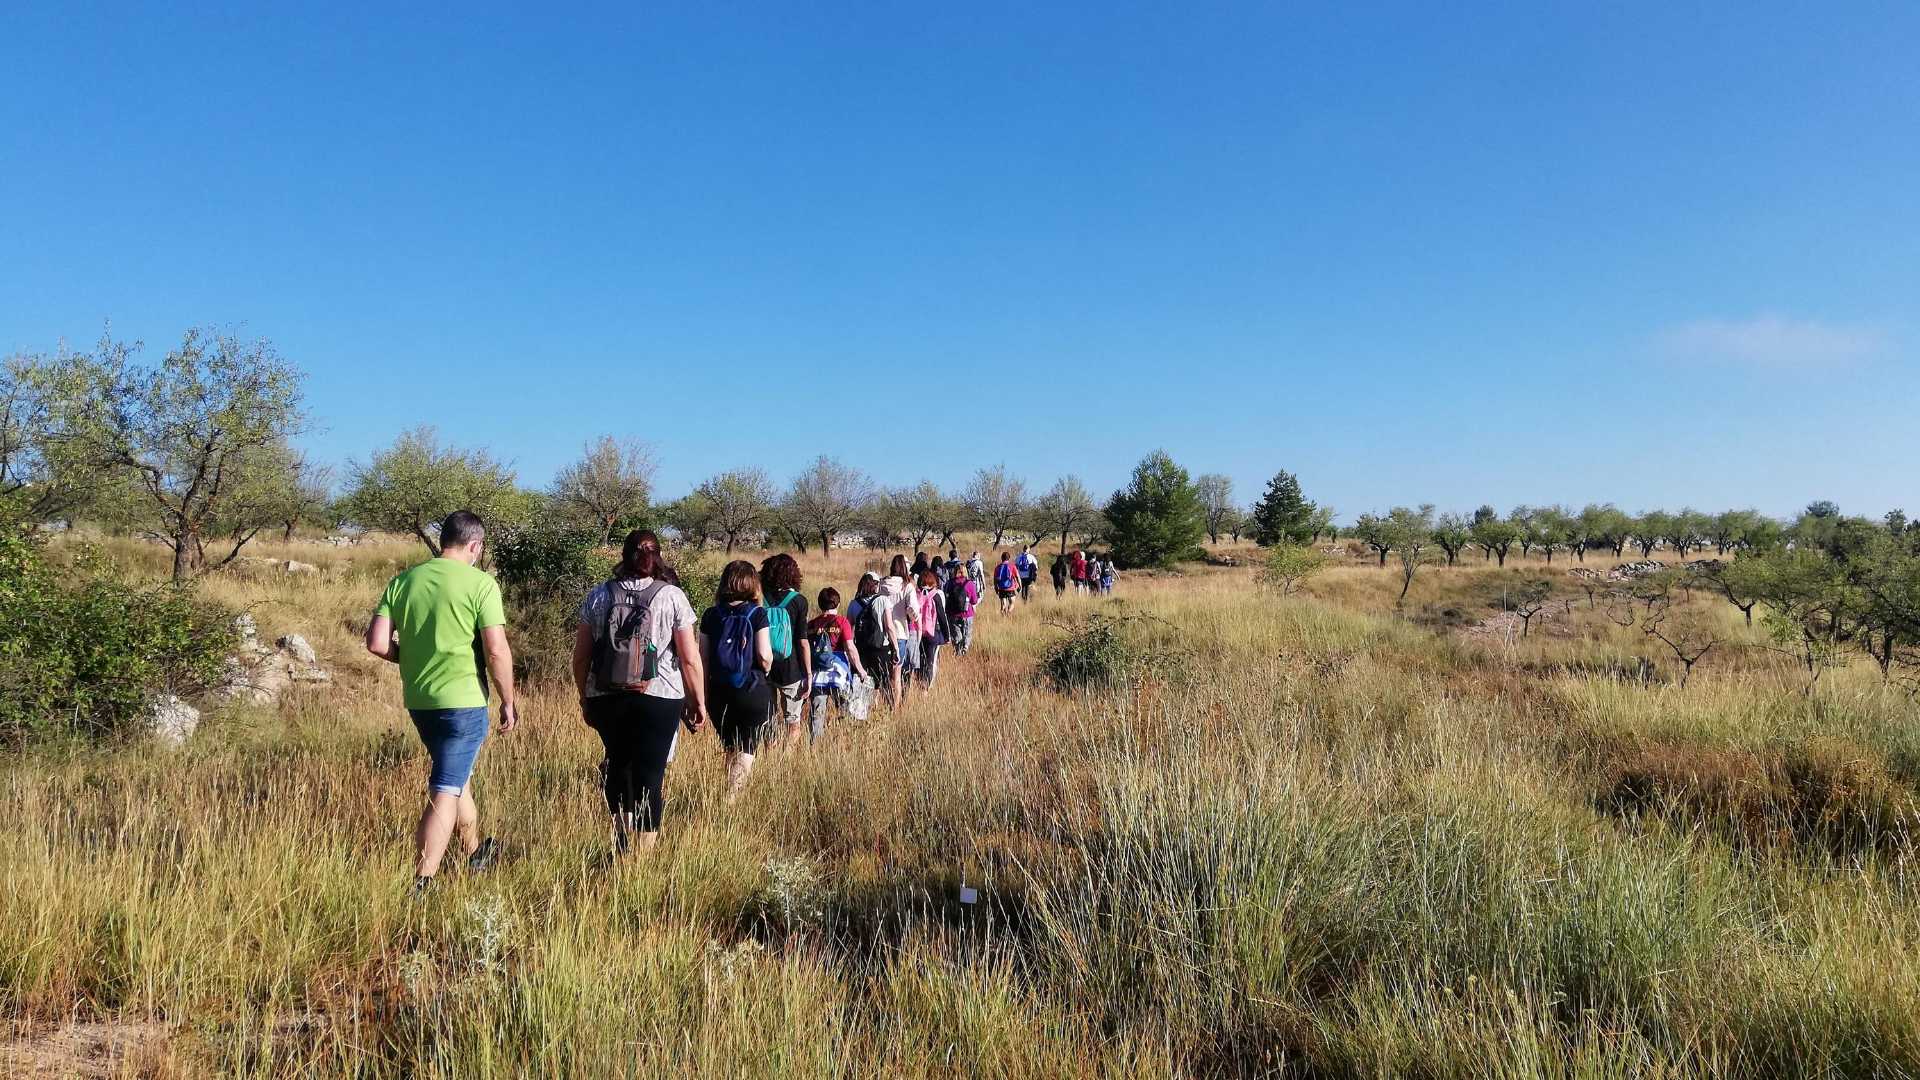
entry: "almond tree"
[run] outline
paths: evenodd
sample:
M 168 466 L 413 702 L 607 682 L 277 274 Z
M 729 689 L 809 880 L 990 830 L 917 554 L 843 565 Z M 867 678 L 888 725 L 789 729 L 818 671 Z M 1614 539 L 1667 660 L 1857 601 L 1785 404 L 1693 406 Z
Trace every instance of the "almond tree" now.
M 75 378 L 84 387 L 62 419 L 62 440 L 95 466 L 125 478 L 123 510 L 131 525 L 163 541 L 174 551 L 172 577 L 178 582 L 210 567 L 205 545 L 210 535 L 231 537 L 232 547 L 214 566 L 230 563 L 261 528 L 270 525 L 297 475 L 297 460 L 287 440 L 302 429 L 301 376 L 266 340 L 247 341 L 210 329 L 193 329 L 157 365 L 143 366 L 133 360 L 141 345 L 103 341 L 98 354 L 78 362 Z
M 1223 474 L 1211 473 L 1202 475 L 1193 482 L 1203 507 L 1208 535 L 1212 543 L 1219 544 L 1222 532 L 1230 529 L 1237 509 L 1234 501 L 1232 480 Z
M 874 494 L 873 483 L 864 473 L 823 454 L 794 480 L 781 509 L 789 528 L 797 536 L 801 530 L 818 538 L 826 555 L 831 556 L 834 537 L 859 525 Z
M 1004 464 L 978 470 L 963 493 L 961 499 L 969 514 L 979 526 L 991 533 L 993 548 L 1000 547 L 1005 534 L 1014 528 L 1029 508 L 1023 480 L 1009 477 Z
M 609 435 L 586 444 L 582 458 L 559 471 L 551 492 L 555 507 L 572 518 L 590 523 L 601 532 L 601 544 L 609 543 L 618 522 L 643 514 L 648 506 L 656 466 L 646 446 L 632 439 L 618 440 Z
M 1061 553 L 1065 553 L 1073 531 L 1095 517 L 1099 511 L 1079 479 L 1070 475 L 1061 479 L 1035 502 L 1031 512 L 1035 523 L 1049 535 L 1058 534 L 1061 539 Z
M 705 508 L 710 529 L 724 538 L 727 554 L 731 554 L 744 536 L 769 528 L 777 495 L 771 480 L 759 468 L 746 468 L 723 472 L 703 482 L 697 490 Z
M 422 427 L 403 433 L 392 446 L 375 454 L 368 464 L 350 466 L 351 487 L 344 504 L 350 518 L 362 526 L 416 536 L 434 556 L 438 556 L 437 524 L 453 511 L 467 509 L 484 517 L 510 501 L 515 491 L 513 472 L 482 450 L 469 450 L 443 445 L 433 427 Z

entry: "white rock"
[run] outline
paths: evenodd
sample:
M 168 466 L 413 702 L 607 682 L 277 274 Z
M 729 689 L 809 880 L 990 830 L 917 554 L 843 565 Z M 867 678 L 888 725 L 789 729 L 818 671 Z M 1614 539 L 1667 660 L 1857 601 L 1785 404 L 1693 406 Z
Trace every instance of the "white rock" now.
M 243 646 L 250 646 L 256 641 L 258 633 L 257 623 L 250 613 L 244 612 L 234 618 L 232 625 Z
M 315 565 L 288 559 L 280 568 L 285 572 L 291 574 L 313 574 L 319 572 L 319 568 Z
M 317 654 L 311 644 L 300 634 L 289 634 L 279 639 L 277 646 L 302 664 L 311 665 L 317 663 Z
M 197 728 L 200 717 L 199 711 L 176 696 L 170 694 L 154 698 L 147 708 L 146 719 L 150 732 L 159 739 L 173 745 L 182 745 L 191 737 Z

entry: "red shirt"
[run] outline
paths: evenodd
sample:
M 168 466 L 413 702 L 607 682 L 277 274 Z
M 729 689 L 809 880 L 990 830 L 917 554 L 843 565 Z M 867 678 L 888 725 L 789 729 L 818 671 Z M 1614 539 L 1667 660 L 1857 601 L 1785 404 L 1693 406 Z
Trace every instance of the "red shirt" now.
M 1084 580 L 1087 575 L 1087 560 L 1083 554 L 1076 552 L 1072 561 L 1072 577 L 1076 580 Z
M 808 622 L 807 629 L 809 637 L 817 635 L 823 631 L 827 633 L 835 650 L 846 654 L 854 633 L 851 623 L 843 614 L 836 613 L 819 615 Z

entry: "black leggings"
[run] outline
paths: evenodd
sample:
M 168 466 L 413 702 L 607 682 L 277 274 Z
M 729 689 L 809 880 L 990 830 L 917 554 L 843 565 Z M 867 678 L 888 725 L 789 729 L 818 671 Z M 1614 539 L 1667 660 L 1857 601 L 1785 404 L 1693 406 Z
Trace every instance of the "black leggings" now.
M 683 713 L 684 699 L 659 697 L 636 693 L 617 693 L 587 699 L 588 722 L 601 736 L 607 755 L 604 783 L 605 799 L 611 813 L 634 813 L 638 831 L 647 832 L 658 830 L 662 816 L 664 772 Z
M 755 677 L 746 687 L 734 688 L 729 680 L 722 678 L 708 683 L 707 702 L 709 713 L 727 752 L 755 754 L 763 731 L 769 721 L 771 706 L 770 686 L 763 678 Z

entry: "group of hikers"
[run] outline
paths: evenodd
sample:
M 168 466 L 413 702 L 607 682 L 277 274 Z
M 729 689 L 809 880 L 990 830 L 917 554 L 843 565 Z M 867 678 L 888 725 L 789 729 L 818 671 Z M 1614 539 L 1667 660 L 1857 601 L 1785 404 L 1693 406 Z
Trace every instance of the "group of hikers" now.
M 944 649 L 964 657 L 973 645 L 976 611 L 990 586 L 1004 616 L 1030 597 L 1041 566 L 1030 548 L 1002 554 L 990 571 L 979 555 L 894 555 L 886 573 L 864 572 L 849 599 L 830 586 L 808 599 L 800 566 L 789 553 L 729 562 L 722 570 L 712 606 L 697 615 L 653 532 L 638 529 L 627 536 L 611 579 L 590 590 L 578 612 L 570 667 L 583 721 L 603 740 L 602 783 L 616 856 L 655 845 L 662 820 L 664 776 L 682 729 L 697 733 L 711 724 L 724 748 L 729 803 L 744 789 L 762 748 L 818 740 L 837 713 L 864 719 L 876 698 L 895 710 L 934 689 Z M 417 826 L 416 890 L 430 886 L 456 834 L 469 869 L 485 869 L 500 852 L 493 837 L 482 838 L 469 781 L 489 726 L 489 683 L 500 698 L 500 731 L 515 729 L 519 714 L 502 594 L 493 578 L 479 569 L 486 533 L 480 517 L 460 510 L 442 522 L 438 557 L 398 574 L 385 589 L 366 634 L 369 652 L 399 666 L 408 710 L 430 758 L 429 797 Z M 1111 560 L 1079 550 L 1056 558 L 1050 570 L 1055 592 L 1111 593 L 1116 570 Z

